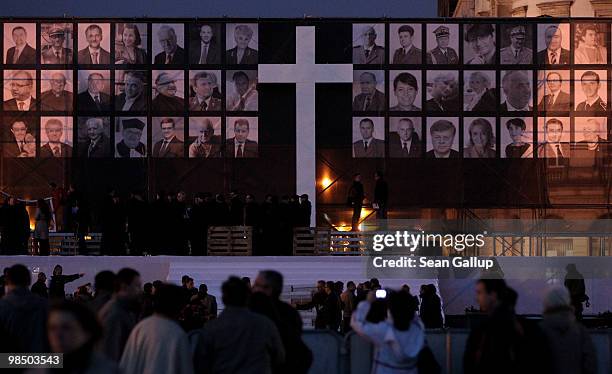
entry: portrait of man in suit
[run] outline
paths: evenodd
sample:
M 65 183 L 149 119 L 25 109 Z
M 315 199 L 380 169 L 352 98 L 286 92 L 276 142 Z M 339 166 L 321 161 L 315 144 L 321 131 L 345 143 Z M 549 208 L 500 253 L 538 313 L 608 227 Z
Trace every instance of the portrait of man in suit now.
M 479 111 L 490 112 L 496 110 L 498 101 L 495 90 L 493 86 L 495 78 L 494 72 L 486 71 L 465 71 L 464 86 L 465 84 L 464 101 L 464 111 Z
M 354 98 L 352 106 L 353 111 L 385 111 L 385 97 L 384 93 L 377 89 L 377 84 L 378 84 L 375 72 L 365 71 L 360 72 L 355 70 L 354 74 L 358 76 L 359 93 Z
M 37 101 L 34 97 L 36 90 L 33 72 L 24 70 L 10 71 L 5 70 L 5 85 L 8 85 L 12 98 L 4 101 L 3 108 L 6 111 L 33 111 L 37 110 Z M 8 74 L 10 78 L 6 79 Z M 8 79 L 8 84 L 6 83 Z
M 101 72 L 93 72 L 88 74 L 87 81 L 87 89 L 77 95 L 77 109 L 80 111 L 107 111 L 111 110 L 111 98 L 109 94 L 105 92 L 109 90 L 104 77 Z
M 184 74 L 181 72 L 175 73 L 175 76 L 168 72 L 160 72 L 155 81 L 155 92 L 157 93 L 155 97 L 152 101 L 152 106 L 153 110 L 158 112 L 171 111 L 184 111 L 184 99 L 178 95 L 179 92 L 177 82 L 178 78 L 176 74 Z M 180 79 L 181 84 L 184 79 Z
M 247 73 L 249 72 L 256 77 L 256 71 L 235 71 L 232 75 L 232 80 L 228 82 L 226 104 L 226 110 L 231 111 L 258 111 L 258 100 L 257 83 L 255 79 L 251 79 Z M 228 71 L 228 77 L 231 72 L 232 71 Z
M 393 64 L 422 64 L 422 50 L 414 45 L 415 37 L 415 29 L 410 25 L 400 25 L 397 31 L 400 47 L 394 51 L 392 61 Z M 420 39 L 415 41 L 420 45 Z M 421 27 L 421 25 L 416 25 L 416 27 Z M 417 35 L 420 36 L 420 31 Z
M 541 99 L 538 105 L 538 111 L 570 111 L 570 94 L 562 90 L 565 83 L 560 72 L 551 71 L 546 74 L 544 90 L 544 94 Z
M 10 125 L 10 131 L 9 140 L 2 144 L 3 154 L 7 157 L 36 157 L 36 139 L 34 135 L 36 133 L 31 129 L 30 129 L 26 120 L 21 118 L 9 121 Z
M 173 65 L 184 64 L 185 60 L 185 50 L 178 44 L 178 40 L 174 25 L 161 25 L 157 32 L 157 42 L 161 48 L 161 52 L 157 53 L 154 57 L 154 64 Z M 181 26 L 181 33 L 182 31 L 182 24 Z
M 86 133 L 86 139 L 78 144 L 78 156 L 84 158 L 99 158 L 110 157 L 111 147 L 108 128 L 105 124 L 104 119 L 99 117 L 91 117 L 86 119 L 85 123 Z
M 184 153 L 184 142 L 179 138 L 180 134 L 176 127 L 176 122 L 174 118 L 165 117 L 161 119 L 160 123 L 161 137 L 153 146 L 153 157 L 166 158 L 174 158 L 183 157 Z
M 605 113 L 607 109 L 607 89 L 605 86 L 602 90 L 602 83 L 605 85 L 606 80 L 605 71 L 599 72 L 605 75 L 602 80 L 597 72 L 589 70 L 585 72 L 575 71 L 576 76 L 580 74 L 580 85 L 581 95 L 578 94 L 578 86 L 577 82 L 575 83 L 576 95 L 576 101 L 579 101 L 581 97 L 585 99 L 577 103 L 575 110 L 578 111 L 589 112 L 593 114 L 598 113 Z M 604 95 L 604 99 L 599 95 Z
M 216 74 L 214 72 L 206 71 L 198 71 L 193 77 L 190 82 L 191 86 L 192 95 L 189 101 L 189 111 L 222 111 L 222 100 L 218 97 L 214 97 L 215 93 L 220 96 L 218 83 Z
M 72 64 L 73 62 L 72 40 L 70 37 L 72 34 L 72 24 L 59 25 L 53 24 L 51 25 L 44 25 L 40 27 L 48 26 L 48 30 L 45 34 L 43 30 L 42 40 L 47 44 L 42 48 L 41 55 L 43 64 Z
M 412 74 L 408 72 L 400 72 L 393 80 L 393 93 L 397 101 L 397 104 L 389 108 L 390 111 L 419 111 L 422 109 L 414 104 L 419 94 L 419 85 L 416 77 Z
M 475 64 L 481 65 L 485 64 L 490 65 L 496 63 L 496 51 L 495 30 L 494 25 L 490 24 L 479 23 L 475 24 L 465 25 L 465 31 L 464 38 L 465 42 L 464 47 L 464 63 L 470 65 Z
M 439 119 L 434 122 L 429 129 L 431 146 L 433 148 L 426 152 L 426 158 L 459 158 L 459 152 L 452 148 L 454 145 L 457 129 L 453 123 L 444 119 Z
M 234 119 L 232 130 L 233 128 L 233 137 L 227 139 L 226 142 L 227 149 L 226 156 L 230 158 L 254 158 L 258 157 L 258 145 L 257 141 L 249 139 L 250 127 L 251 126 L 249 119 L 243 118 Z
M 255 25 L 242 24 L 237 25 L 232 29 L 232 24 L 228 24 L 227 37 L 228 50 L 226 52 L 226 64 L 234 65 L 237 64 L 258 64 L 258 50 L 250 47 L 250 45 L 254 35 L 253 27 L 257 27 L 256 23 Z M 234 42 L 234 47 L 229 48 L 230 42 L 232 39 Z M 233 38 L 230 37 L 233 33 Z
M 531 64 L 533 60 L 533 51 L 531 48 L 531 39 L 527 39 L 526 27 L 523 25 L 512 25 L 505 28 L 511 44 L 505 47 L 500 50 L 500 64 Z
M 392 118 L 391 124 L 395 125 L 395 131 L 390 131 L 389 136 L 389 149 L 390 157 L 395 158 L 418 158 L 422 156 L 422 146 L 420 137 L 415 126 L 414 121 L 419 121 L 419 129 L 420 127 L 420 119 L 402 118 Z
M 384 140 L 375 138 L 374 136 L 375 128 L 374 121 L 370 118 L 363 118 L 358 121 L 358 126 L 360 138 L 353 143 L 353 158 L 381 158 L 385 156 L 385 144 Z
M 117 121 L 121 129 L 121 134 L 116 135 L 115 157 L 120 158 L 143 158 L 147 156 L 146 145 L 141 139 L 144 131 L 145 136 L 144 140 L 146 143 L 146 125 L 142 118 L 118 118 Z
M 218 33 L 218 26 L 213 31 L 213 26 L 209 24 L 204 24 L 198 27 L 197 33 L 193 33 L 189 48 L 190 57 L 189 62 L 191 64 L 221 64 L 221 53 L 219 39 L 219 35 L 214 32 L 216 29 Z
M 115 105 L 116 110 L 121 111 L 145 111 L 147 108 L 147 100 L 145 88 L 146 82 L 145 73 L 142 71 L 125 71 L 123 75 L 123 81 L 117 85 L 119 86 L 123 86 L 123 92 L 121 92 L 116 96 Z
M 562 141 L 564 126 L 563 122 L 557 118 L 552 118 L 550 119 L 542 119 L 545 120 L 543 131 L 543 136 L 544 142 L 538 146 L 538 157 L 548 159 L 547 164 L 557 166 L 565 166 L 569 164 L 568 159 L 570 156 L 570 147 L 568 143 Z
M 608 59 L 607 47 L 605 47 L 607 35 L 609 32 L 607 24 L 586 23 L 588 24 L 577 24 L 575 29 L 577 37 L 574 53 L 574 64 L 606 64 Z
M 456 50 L 449 46 L 450 42 L 450 28 L 441 24 L 432 31 L 435 36 L 436 47 L 428 51 L 426 57 L 427 64 L 439 64 L 443 65 L 448 64 L 459 64 L 459 58 Z
M 50 74 L 47 79 L 50 88 L 41 93 L 41 111 L 72 111 L 73 107 L 73 95 L 71 91 L 66 90 L 67 84 L 67 75 L 73 73 L 70 71 L 43 71 L 42 75 Z
M 5 33 L 8 33 L 7 27 L 11 27 L 10 33 L 14 46 L 9 47 L 6 53 L 5 62 L 7 64 L 36 64 L 36 49 L 29 44 L 27 31 L 25 27 L 21 25 L 9 24 L 5 24 Z M 35 30 L 35 24 L 32 24 Z M 34 45 L 37 42 L 33 41 Z
M 458 80 L 458 72 L 454 71 L 427 71 L 428 79 L 427 83 L 428 87 L 428 93 L 431 98 L 427 100 L 425 105 L 426 111 L 437 112 L 461 111 L 461 101 Z
M 194 136 L 195 138 L 189 146 L 188 153 L 190 158 L 216 158 L 221 157 L 221 135 L 215 135 L 215 128 L 211 119 L 207 117 L 202 118 L 196 117 L 190 119 L 190 127 L 194 128 L 194 132 L 190 131 L 190 136 Z
M 353 57 L 352 60 L 354 64 L 384 64 L 385 48 L 382 46 L 377 44 L 377 33 L 374 26 L 353 25 L 354 29 L 354 39 L 362 41 L 362 43 L 353 47 L 352 53 Z M 381 39 L 384 43 L 384 33 L 381 37 Z
M 46 144 L 42 145 L 40 151 L 40 157 L 45 158 L 55 157 L 58 158 L 62 157 L 65 158 L 72 157 L 72 146 L 68 145 L 64 139 L 64 129 L 65 125 L 59 118 L 49 118 L 43 125 L 44 130 L 47 140 Z M 70 124 L 66 124 L 66 129 Z M 41 142 L 45 140 L 42 138 Z M 66 117 L 67 120 L 70 117 Z
M 85 28 L 84 35 L 87 42 L 86 47 L 78 51 L 77 56 L 77 60 L 79 64 L 95 65 L 106 64 L 110 64 L 110 55 L 109 51 L 104 49 L 101 44 L 104 38 L 103 28 L 97 24 L 90 24 Z M 106 24 L 104 26 L 107 30 L 107 35 L 110 29 L 110 25 Z
M 503 76 L 501 81 L 503 97 L 502 96 L 503 101 L 501 105 L 501 111 L 507 112 L 514 111 L 529 111 L 533 110 L 531 103 L 532 92 L 531 81 L 528 72 L 520 70 L 509 70 L 511 71 L 502 72 Z
M 544 25 L 541 24 L 537 26 L 540 34 L 541 34 L 541 29 L 544 28 L 544 38 L 545 48 L 538 51 L 537 58 L 539 64 L 550 65 L 565 65 L 569 64 L 570 57 L 569 50 L 562 47 L 562 45 L 568 41 L 564 42 L 564 38 L 569 38 L 569 32 L 564 35 L 564 29 L 567 30 L 569 25 L 567 24 L 560 24 Z

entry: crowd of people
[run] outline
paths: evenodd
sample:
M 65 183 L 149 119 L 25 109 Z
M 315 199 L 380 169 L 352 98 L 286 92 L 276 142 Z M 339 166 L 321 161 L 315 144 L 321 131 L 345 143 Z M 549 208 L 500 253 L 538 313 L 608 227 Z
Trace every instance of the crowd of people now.
M 280 197 L 267 194 L 263 202 L 258 202 L 253 194 L 242 195 L 235 191 L 228 194 L 195 193 L 191 200 L 183 190 L 176 193 L 158 192 L 152 201 L 148 201 L 142 192 L 134 190 L 126 200 L 112 189 L 94 204 L 83 193 L 72 186 L 66 191 L 51 182 L 52 200 L 38 199 L 34 213 L 33 254 L 49 255 L 49 231 L 53 226 L 57 231 L 74 233 L 79 243 L 79 255 L 90 254 L 86 239 L 87 233 L 98 232 L 102 234 L 100 254 L 105 255 L 207 255 L 207 229 L 212 226 L 253 226 L 253 255 L 292 255 L 294 227 L 309 227 L 312 208 L 308 195 L 287 195 Z M 8 196 L 0 211 L 0 223 L 1 231 L 0 254 L 6 255 L 27 254 L 30 235 L 30 216 L 24 202 Z
M 444 326 L 441 304 L 434 284 L 422 285 L 418 297 L 412 295 L 407 284 L 396 290 L 384 289 L 376 278 L 361 283 L 332 281 L 318 281 L 310 301 L 291 304 L 282 301 L 283 275 L 273 270 L 261 271 L 253 282 L 248 278 L 229 277 L 221 286 L 223 309 L 219 314 L 216 297 L 208 293 L 206 283 L 196 288 L 193 278 L 184 275 L 181 286 L 156 281 L 142 285 L 140 275 L 135 269 L 125 268 L 117 272 L 103 271 L 96 275 L 94 285 L 82 285 L 73 293 L 66 294 L 65 285 L 80 278 L 83 274 L 64 275 L 60 264 L 55 267 L 48 287 L 43 273 L 30 288 L 31 273 L 24 265 L 15 265 L 5 269 L 0 281 L 5 292 L 0 299 L 0 352 L 55 352 L 64 354 L 64 368 L 73 373 L 307 373 L 313 361 L 313 354 L 302 339 L 303 323 L 298 310 L 316 309 L 315 328 L 344 333 L 352 331 L 374 344 L 373 374 L 439 372 L 440 366 L 427 343 L 426 328 L 440 328 Z M 566 287 L 557 286 L 549 289 L 543 299 L 543 317 L 541 321 L 522 319 L 515 311 L 518 294 L 501 279 L 487 279 L 476 281 L 475 293 L 479 308 L 477 318 L 472 319 L 463 357 L 464 373 L 596 373 L 597 363 L 594 346 L 587 330 L 576 318 L 570 294 Z

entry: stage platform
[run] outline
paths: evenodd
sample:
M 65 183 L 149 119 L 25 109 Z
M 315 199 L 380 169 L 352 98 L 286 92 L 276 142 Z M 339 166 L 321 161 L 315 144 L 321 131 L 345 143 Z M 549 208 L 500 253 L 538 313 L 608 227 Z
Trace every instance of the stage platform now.
M 315 285 L 317 279 L 362 282 L 376 275 L 384 287 L 397 288 L 406 283 L 416 295 L 421 284 L 432 283 L 438 286 L 446 314 L 462 315 L 467 307 L 476 305 L 474 297 L 474 283 L 481 273 L 471 269 L 421 272 L 410 270 L 392 273 L 387 276 L 373 274 L 367 270 L 368 256 L 308 256 L 274 257 L 214 256 L 200 257 L 156 256 L 139 257 L 87 256 L 55 256 L 45 257 L 23 256 L 0 256 L 0 266 L 5 267 L 20 262 L 32 270 L 34 280 L 36 272 L 45 272 L 50 278 L 54 265 L 61 264 L 64 269 L 64 274 L 85 273 L 84 277 L 67 285 L 66 292 L 72 292 L 79 286 L 93 281 L 96 273 L 103 270 L 116 271 L 123 267 L 131 267 L 141 272 L 143 283 L 158 280 L 167 281 L 179 284 L 183 274 L 193 277 L 196 285 L 207 283 L 210 293 L 219 296 L 221 283 L 230 275 L 254 279 L 258 271 L 268 269 L 280 271 L 285 277 L 284 298 L 289 296 L 292 288 L 304 290 Z M 612 257 L 498 257 L 497 260 L 507 281 L 519 294 L 517 312 L 523 314 L 541 314 L 543 295 L 552 284 L 563 284 L 566 264 L 573 262 L 584 276 L 591 307 L 584 310 L 586 314 L 595 314 L 612 310 Z

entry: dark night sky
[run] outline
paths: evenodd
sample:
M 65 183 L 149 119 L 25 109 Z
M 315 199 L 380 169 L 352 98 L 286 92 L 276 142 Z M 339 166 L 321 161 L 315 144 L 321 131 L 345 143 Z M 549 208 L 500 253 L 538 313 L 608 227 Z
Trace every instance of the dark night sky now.
M 96 17 L 192 17 L 197 16 L 202 18 L 209 17 L 301 17 L 305 15 L 319 17 L 379 17 L 383 16 L 399 18 L 435 17 L 437 4 L 436 0 L 307 0 L 303 1 L 289 0 L 215 0 L 211 1 L 183 0 L 26 0 L 10 1 L 4 0 L 0 9 L 0 16 L 20 16 L 24 17 L 39 16 L 61 16 L 65 14 L 69 16 Z

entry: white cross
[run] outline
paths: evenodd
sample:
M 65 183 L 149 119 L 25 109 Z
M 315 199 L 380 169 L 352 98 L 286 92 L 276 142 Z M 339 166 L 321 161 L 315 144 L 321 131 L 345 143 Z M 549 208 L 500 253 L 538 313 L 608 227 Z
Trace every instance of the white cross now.
M 353 83 L 353 64 L 315 64 L 315 26 L 296 26 L 296 64 L 259 64 L 258 69 L 258 83 L 296 83 L 296 191 L 298 195 L 307 193 L 312 204 L 311 225 L 316 226 L 316 161 L 315 126 L 315 83 Z

